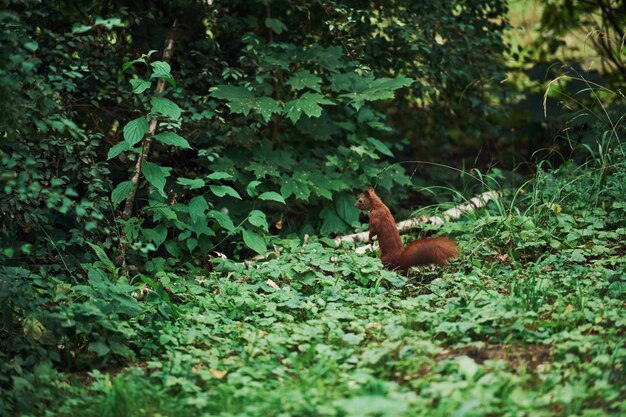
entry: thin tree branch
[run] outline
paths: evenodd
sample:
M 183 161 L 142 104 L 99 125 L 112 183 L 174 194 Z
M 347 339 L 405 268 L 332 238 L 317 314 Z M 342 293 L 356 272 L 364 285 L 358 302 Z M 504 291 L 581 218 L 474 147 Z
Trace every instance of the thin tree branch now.
M 148 156 L 153 136 L 156 130 L 157 124 L 157 120 L 153 119 L 150 123 L 148 131 L 142 142 L 142 149 L 138 157 L 133 171 L 133 175 L 131 178 L 132 188 L 126 201 L 122 216 L 123 219 L 127 220 L 132 216 L 133 207 L 139 184 L 141 169 Z M 175 19 L 169 31 L 166 41 L 162 59 L 169 64 L 173 55 L 174 39 L 175 31 L 177 23 L 177 19 Z M 165 88 L 165 79 L 159 77 L 156 88 L 156 94 L 161 95 Z

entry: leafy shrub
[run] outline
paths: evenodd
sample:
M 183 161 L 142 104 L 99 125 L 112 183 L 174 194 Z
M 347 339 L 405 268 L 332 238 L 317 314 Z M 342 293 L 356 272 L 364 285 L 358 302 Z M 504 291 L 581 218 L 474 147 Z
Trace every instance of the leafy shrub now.
M 1 74 L 9 101 L 0 129 L 8 135 L 1 148 L 3 189 L 0 206 L 4 213 L 1 257 L 17 266 L 25 256 L 61 271 L 93 260 L 92 253 L 74 249 L 84 246 L 86 238 L 116 252 L 111 258 L 132 268 L 154 254 L 202 264 L 206 252 L 219 251 L 242 256 L 264 251 L 272 234 L 344 233 L 356 225 L 356 212 L 343 209 L 356 191 L 373 184 L 399 195 L 410 182 L 403 168 L 389 163 L 407 150 L 407 141 L 394 132 L 387 113 L 412 114 L 416 104 L 425 111 L 410 129 L 420 132 L 425 125 L 443 127 L 434 115 L 459 121 L 458 97 L 468 98 L 478 113 L 489 110 L 487 90 L 467 88 L 469 81 L 501 70 L 497 53 L 503 47 L 498 19 L 506 10 L 503 2 L 434 2 L 425 5 L 393 0 L 369 10 L 352 1 L 335 1 L 305 6 L 291 2 L 178 2 L 120 9 L 105 2 L 81 3 L 81 7 L 67 9 L 52 1 L 41 4 L 11 2 L 4 36 L 14 48 L 1 49 L 10 66 Z M 138 145 L 148 120 L 159 121 L 155 143 L 141 172 L 148 185 L 140 187 L 132 218 L 116 219 L 117 203 L 129 194 L 128 171 L 133 169 Z M 143 59 L 150 64 L 119 68 L 141 52 L 161 47 L 177 18 L 173 58 L 166 69 L 148 52 Z M 171 82 L 161 96 L 149 88 L 153 79 L 161 77 Z M 461 62 L 468 63 L 463 71 L 449 71 Z M 461 124 L 483 119 L 467 117 Z

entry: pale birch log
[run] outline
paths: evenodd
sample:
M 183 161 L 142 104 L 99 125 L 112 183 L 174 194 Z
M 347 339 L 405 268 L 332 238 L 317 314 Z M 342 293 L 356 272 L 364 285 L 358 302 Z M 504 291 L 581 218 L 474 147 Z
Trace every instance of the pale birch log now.
M 502 194 L 498 191 L 488 191 L 472 198 L 465 202 L 443 212 L 437 216 L 420 216 L 397 223 L 398 230 L 401 232 L 429 223 L 438 224 L 458 218 L 464 214 L 482 208 L 490 201 L 499 199 Z M 369 231 L 353 234 L 338 237 L 334 239 L 335 244 L 339 246 L 342 242 L 359 243 L 366 243 L 368 239 Z M 361 254 L 378 249 L 378 242 L 357 247 L 354 252 Z M 251 267 L 257 262 L 267 259 L 267 255 L 258 255 L 242 262 L 247 267 Z M 228 259 L 225 255 L 218 252 L 214 252 L 219 258 Z M 304 238 L 303 247 L 308 239 L 308 235 Z M 274 252 L 276 256 L 280 256 L 280 250 Z
M 400 233 L 407 230 L 412 229 L 425 224 L 443 224 L 444 222 L 459 218 L 464 214 L 482 208 L 490 201 L 499 199 L 502 194 L 498 191 L 488 191 L 469 199 L 469 200 L 443 212 L 439 215 L 429 217 L 424 215 L 402 221 L 397 223 L 397 228 Z M 358 243 L 368 243 L 369 231 L 342 236 L 334 238 L 335 244 L 339 245 L 343 242 Z M 361 246 L 356 249 L 356 253 L 365 253 L 369 251 L 373 251 L 378 247 L 378 242 Z

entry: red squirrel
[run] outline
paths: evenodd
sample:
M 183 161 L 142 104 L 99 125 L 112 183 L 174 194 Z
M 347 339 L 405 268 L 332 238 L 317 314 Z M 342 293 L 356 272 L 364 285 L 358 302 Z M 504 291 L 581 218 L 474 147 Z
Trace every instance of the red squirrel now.
M 405 272 L 412 266 L 435 263 L 440 264 L 446 264 L 448 259 L 458 256 L 458 247 L 455 241 L 446 237 L 438 237 L 419 239 L 409 243 L 405 248 L 402 242 L 393 217 L 389 209 L 376 194 L 372 188 L 368 188 L 356 201 L 355 206 L 361 210 L 370 212 L 369 226 L 369 240 L 371 241 L 374 236 L 378 236 L 381 262 L 387 269 Z

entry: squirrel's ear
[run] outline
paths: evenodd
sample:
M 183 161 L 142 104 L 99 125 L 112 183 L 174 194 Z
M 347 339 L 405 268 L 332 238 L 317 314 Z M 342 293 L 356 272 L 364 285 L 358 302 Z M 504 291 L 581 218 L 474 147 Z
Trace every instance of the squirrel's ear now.
M 374 192 L 373 188 L 370 187 L 365 190 L 365 194 L 369 197 L 371 194 L 371 193 L 375 193 Z

